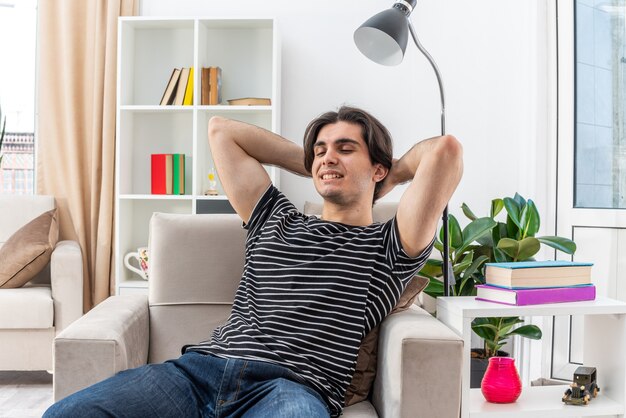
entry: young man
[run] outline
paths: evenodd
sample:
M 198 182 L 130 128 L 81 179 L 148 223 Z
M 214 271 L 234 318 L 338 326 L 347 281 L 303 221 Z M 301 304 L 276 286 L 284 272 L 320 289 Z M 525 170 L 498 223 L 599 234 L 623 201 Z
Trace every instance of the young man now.
M 462 171 L 462 146 L 450 135 L 419 142 L 397 162 L 392 160 L 391 136 L 380 122 L 359 108 L 341 107 L 338 112 L 328 112 L 310 123 L 305 133 L 304 148 L 261 128 L 216 117 L 209 122 L 209 142 L 222 184 L 230 202 L 248 229 L 244 270 L 229 319 L 207 341 L 184 348 L 180 359 L 123 372 L 69 397 L 52 406 L 45 416 L 316 417 L 339 416 L 345 393 L 352 376 L 361 339 L 391 311 L 410 279 L 422 266 L 430 252 L 439 217 L 460 180 Z M 324 203 L 321 219 L 302 215 L 272 184 L 262 164 L 272 164 L 311 178 Z M 396 186 L 411 180 L 401 199 L 396 216 L 386 223 L 372 223 L 372 203 Z

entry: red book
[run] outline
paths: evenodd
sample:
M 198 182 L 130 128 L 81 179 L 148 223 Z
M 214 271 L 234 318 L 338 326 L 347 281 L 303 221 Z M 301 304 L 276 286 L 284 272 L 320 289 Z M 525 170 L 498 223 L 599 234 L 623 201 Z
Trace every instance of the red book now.
M 151 154 L 151 194 L 172 194 L 172 154 Z
M 552 303 L 571 302 L 591 300 L 595 300 L 596 292 L 595 285 L 589 284 L 587 285 L 582 285 L 562 287 L 540 288 L 518 288 L 514 289 L 488 285 L 476 285 L 477 293 L 476 299 L 516 306 L 544 304 Z

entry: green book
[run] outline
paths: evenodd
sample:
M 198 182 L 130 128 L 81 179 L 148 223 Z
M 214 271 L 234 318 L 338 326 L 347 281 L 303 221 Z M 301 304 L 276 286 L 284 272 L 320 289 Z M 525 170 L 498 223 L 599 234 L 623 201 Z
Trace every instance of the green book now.
M 173 154 L 173 192 L 174 195 L 185 195 L 185 154 Z

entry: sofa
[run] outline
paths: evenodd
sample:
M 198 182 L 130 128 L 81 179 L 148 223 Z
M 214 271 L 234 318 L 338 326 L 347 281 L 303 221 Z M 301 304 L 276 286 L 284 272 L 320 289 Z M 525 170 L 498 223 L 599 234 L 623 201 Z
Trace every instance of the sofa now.
M 83 267 L 81 249 L 77 242 L 65 240 L 56 243 L 52 250 L 50 260 L 40 273 L 22 287 L 14 288 L 0 288 L 0 370 L 53 370 L 53 343 L 55 336 L 83 314 Z M 55 208 L 55 199 L 51 196 L 32 196 L 0 195 L 0 248 L 18 230 L 43 213 Z
M 155 213 L 151 218 L 149 243 L 150 271 L 149 295 L 111 296 L 55 338 L 54 397 L 57 400 L 126 369 L 179 357 L 183 345 L 207 339 L 212 330 L 227 319 L 243 266 L 245 232 L 237 215 L 188 215 Z M 388 316 L 381 325 L 379 338 L 378 369 L 370 401 L 364 401 L 344 409 L 345 417 L 458 417 L 460 405 L 462 340 L 446 326 L 416 305 L 406 311 Z

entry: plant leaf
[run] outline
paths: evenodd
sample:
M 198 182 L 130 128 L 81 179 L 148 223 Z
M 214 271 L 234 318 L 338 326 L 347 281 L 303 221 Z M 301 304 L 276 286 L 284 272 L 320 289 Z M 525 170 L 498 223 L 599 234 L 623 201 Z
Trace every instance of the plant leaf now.
M 542 331 L 535 325 L 525 325 L 517 328 L 508 333 L 506 337 L 513 335 L 519 335 L 523 337 L 535 340 L 538 340 L 542 338 Z
M 517 201 L 511 198 L 507 197 L 503 200 L 508 216 L 515 225 L 520 229 L 522 228 L 520 221 L 520 212 L 521 208 Z
M 449 226 L 451 246 L 452 249 L 456 249 L 460 247 L 463 243 L 463 238 L 460 226 L 458 220 L 453 215 L 449 215 Z M 443 237 L 442 240 L 443 242 Z
M 513 199 L 517 202 L 519 207 L 521 208 L 522 207 L 527 203 L 525 199 L 518 193 L 516 192 Z
M 442 242 L 438 239 L 436 239 L 434 243 L 434 247 L 441 253 L 443 253 L 443 246 Z
M 501 211 L 504 207 L 504 203 L 502 199 L 496 198 L 498 199 L 493 199 L 491 203 L 491 208 L 490 215 L 491 213 L 491 218 L 495 218 Z
M 442 260 L 434 259 L 428 259 L 425 264 L 422 268 L 419 273 L 422 274 L 432 276 L 440 276 L 442 273 L 442 267 L 443 263 Z
M 424 290 L 424 293 L 428 294 L 430 296 L 435 298 L 441 296 L 443 296 L 443 283 L 437 278 L 434 280 L 430 280 L 430 281 Z
M 472 275 L 480 268 L 482 264 L 489 260 L 488 256 L 482 255 L 475 259 L 472 263 L 465 271 L 463 275 L 464 278 L 468 278 Z
M 494 248 L 493 251 L 496 262 L 507 262 L 511 261 L 508 257 L 507 259 L 506 253 L 500 249 L 498 248 Z
M 566 238 L 555 236 L 543 236 L 537 238 L 540 242 L 567 254 L 574 254 L 577 248 L 575 242 Z
M 527 260 L 536 254 L 540 250 L 541 244 L 537 238 L 533 237 L 527 237 L 519 242 L 519 252 L 516 258 L 517 261 L 523 261 Z
M 463 212 L 468 219 L 472 220 L 472 221 L 477 219 L 478 218 L 471 210 L 467 205 L 468 204 L 463 203 L 461 207 Z
M 534 237 L 537 232 L 539 231 L 540 227 L 540 216 L 537 208 L 534 202 L 529 198 L 527 202 L 528 212 L 528 221 L 527 236 Z
M 463 244 L 459 250 L 460 253 L 465 250 L 468 246 L 479 238 L 488 233 L 492 228 L 496 226 L 496 222 L 492 219 L 487 217 L 483 217 L 473 221 L 465 227 L 462 232 L 463 240 Z
M 497 248 L 501 250 L 510 257 L 515 259 L 519 251 L 519 241 L 509 238 L 503 238 L 497 243 Z

